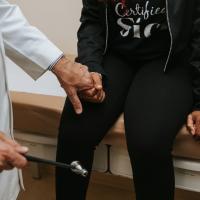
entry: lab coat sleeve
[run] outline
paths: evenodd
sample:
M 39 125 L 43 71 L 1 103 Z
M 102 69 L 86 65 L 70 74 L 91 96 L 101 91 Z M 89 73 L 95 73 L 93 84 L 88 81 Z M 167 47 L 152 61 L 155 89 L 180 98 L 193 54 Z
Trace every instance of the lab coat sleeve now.
M 48 68 L 56 60 L 64 53 L 55 46 L 52 42 L 47 39 L 47 37 L 36 28 L 30 25 L 26 19 L 23 15 L 18 6 L 11 4 L 5 0 L 0 0 L 0 31 L 2 35 L 5 49 L 6 55 L 19 66 L 28 74 L 34 79 L 39 78 Z

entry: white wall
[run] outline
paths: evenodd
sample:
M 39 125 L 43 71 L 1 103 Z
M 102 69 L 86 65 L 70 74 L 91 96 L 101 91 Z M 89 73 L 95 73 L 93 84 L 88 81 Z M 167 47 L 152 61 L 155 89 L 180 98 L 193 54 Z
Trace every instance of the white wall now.
M 76 33 L 79 25 L 79 21 L 82 4 L 81 5 L 81 0 L 24 0 L 9 0 L 10 3 L 18 4 L 22 10 L 24 14 L 28 19 L 30 23 L 38 27 L 42 31 L 62 50 L 66 53 L 72 54 L 76 54 L 76 44 L 77 38 Z M 47 73 L 36 82 L 32 80 L 20 69 L 14 65 L 9 62 L 8 71 L 9 85 L 11 90 L 30 92 L 57 95 L 64 95 L 64 93 L 59 86 L 59 84 L 53 75 L 49 72 Z

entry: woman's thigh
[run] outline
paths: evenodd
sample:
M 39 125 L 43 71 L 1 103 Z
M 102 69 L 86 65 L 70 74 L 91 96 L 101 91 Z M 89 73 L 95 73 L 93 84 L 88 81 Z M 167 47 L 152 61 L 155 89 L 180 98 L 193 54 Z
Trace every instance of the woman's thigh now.
M 126 100 L 125 111 L 125 123 L 129 152 L 132 153 L 139 151 L 145 153 L 155 152 L 168 153 L 171 151 L 174 139 L 178 131 L 186 121 L 187 116 L 191 110 L 193 102 L 192 83 L 192 77 L 191 72 L 188 66 L 180 61 L 174 61 L 166 73 L 163 72 L 164 62 L 163 60 L 157 60 L 148 63 L 148 62 L 143 65 L 137 73 L 132 83 Z
M 105 92 L 106 90 L 106 98 L 104 102 L 100 104 L 96 104 L 92 103 L 82 102 L 83 106 L 83 113 L 80 115 L 76 115 L 71 104 L 67 98 L 62 115 L 61 120 L 59 137 L 60 143 L 73 144 L 73 143 L 78 144 L 91 145 L 93 146 L 98 144 L 112 125 L 123 111 L 124 104 L 125 102 L 129 87 L 131 83 L 134 71 L 127 63 L 117 56 L 108 54 L 110 55 L 105 56 L 103 65 L 105 70 L 107 74 Z

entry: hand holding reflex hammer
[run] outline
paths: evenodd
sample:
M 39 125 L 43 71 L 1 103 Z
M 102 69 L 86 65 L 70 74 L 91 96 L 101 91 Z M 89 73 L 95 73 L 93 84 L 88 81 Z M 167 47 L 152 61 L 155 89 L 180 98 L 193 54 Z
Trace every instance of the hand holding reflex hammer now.
M 10 170 L 14 168 L 14 167 L 18 168 L 22 168 L 26 166 L 27 165 L 27 161 L 23 154 L 25 154 L 28 152 L 28 148 L 20 145 L 16 142 L 11 139 L 7 138 L 1 131 L 0 133 L 0 171 L 5 170 Z

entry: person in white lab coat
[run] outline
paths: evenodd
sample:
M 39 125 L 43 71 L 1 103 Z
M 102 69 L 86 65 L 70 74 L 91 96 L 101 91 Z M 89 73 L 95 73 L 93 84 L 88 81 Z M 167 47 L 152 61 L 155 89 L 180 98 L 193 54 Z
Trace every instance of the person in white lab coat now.
M 49 69 L 53 71 L 58 78 L 62 86 L 68 94 L 71 101 L 77 114 L 82 112 L 82 106 L 77 94 L 78 90 L 82 90 L 88 88 L 93 87 L 93 82 L 86 66 L 69 61 L 64 55 L 62 51 L 60 50 L 51 42 L 37 29 L 29 24 L 21 12 L 18 6 L 11 4 L 5 0 L 0 0 L 0 170 L 2 170 L 0 174 L 0 200 L 15 200 L 17 197 L 20 190 L 20 185 L 21 175 L 16 168 L 12 169 L 14 166 L 20 168 L 26 165 L 26 161 L 21 154 L 27 153 L 27 148 L 20 146 L 13 141 L 13 131 L 12 112 L 6 76 L 6 55 L 34 79 L 38 78 Z M 2 169 L 11 169 L 13 170 L 4 170 Z

